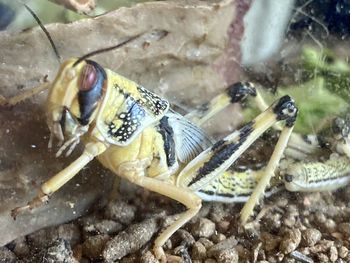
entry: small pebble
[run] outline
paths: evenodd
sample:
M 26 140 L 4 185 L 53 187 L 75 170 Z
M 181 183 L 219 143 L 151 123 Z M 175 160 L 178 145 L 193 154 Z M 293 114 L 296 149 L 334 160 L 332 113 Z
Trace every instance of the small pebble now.
M 197 241 L 201 243 L 202 243 L 207 250 L 213 246 L 214 244 L 213 242 L 206 238 L 201 238 Z
M 213 257 L 217 258 L 218 254 L 222 252 L 221 251 L 228 249 L 234 248 L 234 246 L 236 246 L 238 242 L 234 236 L 232 236 L 228 238 L 215 245 L 214 245 L 208 249 L 207 254 L 208 257 Z
M 348 254 L 348 250 L 349 251 L 347 247 L 343 246 L 341 246 L 338 250 L 338 254 L 340 258 L 346 258 Z
M 115 234 L 124 228 L 123 227 L 119 222 L 118 222 L 111 220 L 102 220 L 95 223 L 86 225 L 85 225 L 83 229 L 86 233 L 91 234 L 106 234 L 111 235 Z
M 262 222 L 263 226 L 264 224 L 264 229 L 266 229 L 268 231 L 278 231 L 281 226 L 281 218 L 282 218 L 281 214 L 277 213 L 268 213 L 265 218 Z
M 171 240 L 173 246 L 184 245 L 188 246 L 192 246 L 195 242 L 195 240 L 193 236 L 187 231 L 183 229 L 179 229 L 171 238 L 170 240 Z
M 218 222 L 217 225 L 217 231 L 221 233 L 226 233 L 228 231 L 230 224 L 230 222 L 225 220 Z
M 226 217 L 230 216 L 230 213 L 224 209 L 224 204 L 220 203 L 214 203 L 216 204 L 212 206 L 211 209 L 209 219 L 216 223 L 217 223 L 221 221 Z
M 237 251 L 233 248 L 229 249 L 222 250 L 215 255 L 215 257 L 218 263 L 234 263 L 239 262 L 239 257 Z
M 318 242 L 319 242 L 322 236 L 321 232 L 317 229 L 313 228 L 309 228 L 307 229 L 302 231 L 302 237 L 301 244 L 304 246 L 313 246 Z
M 192 251 L 191 255 L 193 259 L 202 260 L 204 260 L 206 257 L 206 249 L 204 245 L 200 242 L 198 242 L 198 241 L 194 243 L 192 247 Z
M 111 202 L 107 205 L 105 214 L 108 219 L 114 220 L 124 224 L 127 225 L 131 224 L 135 217 L 136 207 L 125 202 L 121 200 Z
M 69 243 L 69 242 L 63 239 L 58 239 L 50 245 L 47 249 L 46 253 L 45 254 L 45 262 L 48 263 L 55 263 L 59 262 L 72 263 L 78 263 L 76 259 L 73 256 L 73 252 Z
M 334 241 L 328 240 L 321 240 L 316 245 L 309 248 L 310 252 L 316 254 L 321 253 L 325 253 L 334 245 Z
M 316 211 L 315 218 L 315 219 L 317 222 L 318 223 L 322 224 L 326 222 L 327 218 L 326 217 L 322 212 L 318 211 L 317 213 Z
M 337 226 L 334 220 L 332 219 L 327 219 L 324 224 L 324 228 L 330 233 L 334 232 L 336 230 Z
M 320 253 L 316 255 L 318 260 L 317 262 L 330 262 L 330 261 L 327 255 L 323 253 Z
M 155 257 L 151 251 L 147 251 L 146 253 L 143 253 L 140 259 L 140 263 L 159 263 L 159 262 Z
M 264 249 L 267 251 L 272 251 L 276 249 L 279 245 L 281 241 L 281 238 L 277 236 L 271 234 L 267 232 L 263 232 L 261 235 L 261 238 L 264 242 Z
M 288 217 L 283 220 L 283 224 L 288 227 L 292 227 L 294 226 L 296 222 L 296 218 L 294 216 L 290 216 Z
M 279 247 L 282 253 L 287 254 L 288 254 L 293 251 L 299 246 L 301 239 L 301 233 L 299 229 L 294 229 L 292 230 L 288 230 L 284 236 L 281 242 Z
M 329 258 L 331 262 L 335 262 L 338 258 L 338 252 L 335 246 L 332 246 L 329 251 Z
M 215 232 L 215 223 L 208 219 L 204 218 L 200 218 L 192 225 L 191 229 L 191 233 L 196 237 L 203 237 L 208 238 L 212 236 Z
M 105 245 L 110 238 L 108 235 L 97 235 L 93 236 L 90 236 L 84 241 L 83 246 L 83 255 L 93 260 L 96 260 L 101 258 L 103 249 Z
M 286 256 L 283 260 L 283 263 L 296 263 L 295 259 L 287 257 Z
M 226 239 L 226 236 L 224 234 L 218 233 L 216 233 L 212 235 L 211 240 L 215 243 L 217 244 L 218 243 Z
M 350 223 L 342 223 L 338 225 L 338 231 L 343 234 L 347 237 L 350 237 Z
M 138 250 L 147 243 L 158 230 L 158 224 L 156 219 L 147 219 L 142 222 L 137 224 L 132 225 L 125 230 L 121 232 L 116 236 L 112 240 L 108 241 L 103 251 L 103 257 L 106 262 L 113 262 L 120 259 L 125 256 Z

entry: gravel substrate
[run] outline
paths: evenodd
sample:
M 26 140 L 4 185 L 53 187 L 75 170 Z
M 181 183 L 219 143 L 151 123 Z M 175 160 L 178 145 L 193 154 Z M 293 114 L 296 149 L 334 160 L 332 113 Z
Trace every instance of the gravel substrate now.
M 241 204 L 205 203 L 198 216 L 193 219 L 169 239 L 164 248 L 169 257 L 169 262 L 177 262 L 182 258 L 183 262 L 203 262 L 207 263 L 218 262 L 302 262 L 306 263 L 317 262 L 350 262 L 350 212 L 349 203 L 350 189 L 343 189 L 333 193 L 318 193 L 306 194 L 282 192 L 266 199 L 251 222 L 243 228 L 238 222 Z M 135 262 L 152 263 L 157 261 L 151 252 L 153 241 L 163 228 L 174 220 L 174 214 L 181 212 L 183 208 L 180 204 L 158 195 L 137 188 L 132 196 L 129 194 L 109 204 L 103 209 L 69 223 L 44 229 L 14 241 L 0 249 L 0 262 Z

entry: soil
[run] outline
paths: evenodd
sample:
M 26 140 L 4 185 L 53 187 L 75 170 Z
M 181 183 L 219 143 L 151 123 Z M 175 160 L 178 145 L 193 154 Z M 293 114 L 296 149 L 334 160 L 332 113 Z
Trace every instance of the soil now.
M 305 194 L 283 191 L 263 201 L 250 223 L 244 226 L 239 224 L 239 214 L 242 204 L 205 203 L 197 216 L 172 236 L 164 246 L 169 262 L 289 262 L 350 262 L 350 226 L 349 189 L 341 189 L 334 193 L 313 193 Z M 126 182 L 122 182 L 120 195 L 117 201 L 110 202 L 101 210 L 97 210 L 88 215 L 68 223 L 44 229 L 14 241 L 0 249 L 0 262 L 145 262 L 157 262 L 152 253 L 153 240 L 160 233 L 162 228 L 174 220 L 174 215 L 181 212 L 185 209 L 179 204 L 161 196 L 130 185 Z

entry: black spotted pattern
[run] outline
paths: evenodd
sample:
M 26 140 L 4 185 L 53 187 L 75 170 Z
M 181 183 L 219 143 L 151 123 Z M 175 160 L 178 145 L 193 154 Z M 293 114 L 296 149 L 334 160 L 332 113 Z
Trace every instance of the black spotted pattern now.
M 125 142 L 129 140 L 134 134 L 140 126 L 146 114 L 142 106 L 137 103 L 132 97 L 128 96 L 126 101 L 127 105 L 127 111 L 119 113 L 115 118 L 122 121 L 122 125 L 117 129 L 116 125 L 112 122 L 108 124 L 109 129 L 108 132 L 109 135 L 116 138 L 119 142 Z
M 144 88 L 138 85 L 137 89 L 141 95 L 141 99 L 137 101 L 139 103 L 143 106 L 144 106 L 149 110 L 155 115 L 157 116 L 161 114 L 166 110 L 168 106 L 168 102 L 167 101 L 162 99 L 158 96 Z

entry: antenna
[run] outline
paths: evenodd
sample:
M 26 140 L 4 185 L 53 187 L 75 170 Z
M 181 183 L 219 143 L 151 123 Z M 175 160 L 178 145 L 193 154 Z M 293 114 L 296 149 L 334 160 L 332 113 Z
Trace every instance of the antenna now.
M 61 56 L 60 56 L 56 47 L 49 33 L 38 17 L 30 7 L 23 3 L 24 6 L 33 17 L 44 32 L 48 39 L 52 47 L 57 58 L 59 62 L 60 64 L 61 62 Z
M 84 60 L 85 60 L 90 57 L 98 54 L 110 51 L 121 47 L 138 38 L 144 33 L 133 36 L 126 40 L 116 45 L 109 47 L 93 51 L 85 55 L 84 55 L 77 60 L 73 65 L 73 67 L 77 65 Z

